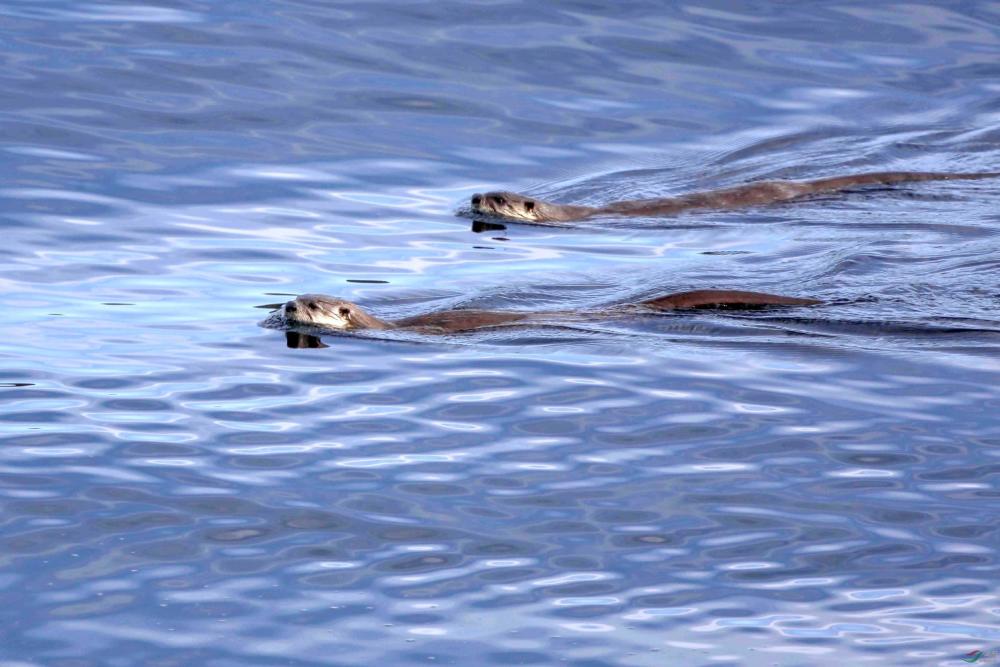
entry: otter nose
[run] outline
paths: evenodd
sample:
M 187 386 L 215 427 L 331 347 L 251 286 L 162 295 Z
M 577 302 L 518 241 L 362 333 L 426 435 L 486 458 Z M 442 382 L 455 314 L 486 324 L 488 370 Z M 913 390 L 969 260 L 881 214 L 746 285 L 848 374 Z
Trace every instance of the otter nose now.
M 290 301 L 286 303 L 284 308 L 286 313 L 294 313 L 297 309 L 296 303 L 294 301 Z
M 478 207 L 481 203 L 482 199 L 482 195 L 478 193 L 471 196 L 471 202 L 472 206 Z

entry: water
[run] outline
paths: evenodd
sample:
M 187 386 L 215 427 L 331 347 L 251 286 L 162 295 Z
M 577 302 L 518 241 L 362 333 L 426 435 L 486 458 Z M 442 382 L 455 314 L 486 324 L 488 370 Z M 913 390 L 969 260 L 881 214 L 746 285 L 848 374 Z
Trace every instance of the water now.
M 1000 647 L 997 535 L 1000 197 L 995 181 L 923 183 L 754 210 L 483 230 L 457 213 L 472 192 L 502 188 L 584 204 L 726 186 L 764 177 L 804 178 L 871 170 L 997 170 L 1000 166 L 1000 8 L 990 2 L 671 3 L 324 3 L 303 1 L 128 4 L 7 1 L 0 9 L 1 225 L 0 454 L 3 662 L 11 666 L 472 664 L 667 665 L 963 664 L 962 654 Z M 288 348 L 283 333 L 256 327 L 269 305 L 306 291 L 339 294 L 389 318 L 454 307 L 537 310 L 594 309 L 678 290 L 708 287 L 755 289 L 830 300 L 820 308 L 594 319 L 439 337 L 411 334 L 326 337 L 321 349 Z

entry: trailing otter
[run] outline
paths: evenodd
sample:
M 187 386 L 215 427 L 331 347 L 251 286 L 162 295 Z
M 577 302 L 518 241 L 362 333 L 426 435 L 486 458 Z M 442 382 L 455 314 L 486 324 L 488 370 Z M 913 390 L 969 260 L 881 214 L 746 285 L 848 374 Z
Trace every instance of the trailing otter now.
M 586 313 L 568 312 L 547 312 L 537 313 L 504 311 L 458 310 L 439 311 L 393 321 L 382 320 L 369 314 L 354 303 L 330 296 L 315 294 L 301 295 L 283 305 L 261 324 L 268 326 L 283 323 L 337 331 L 407 329 L 430 333 L 454 333 L 546 318 L 571 317 L 584 315 L 603 316 L 646 310 L 657 311 L 703 308 L 750 308 L 772 306 L 807 306 L 822 303 L 815 299 L 792 297 L 757 292 L 726 290 L 697 290 L 670 294 L 634 304 L 626 304 L 609 310 Z
M 999 173 L 877 172 L 805 181 L 764 181 L 723 189 L 665 198 L 621 201 L 598 207 L 557 204 L 510 192 L 492 192 L 472 195 L 471 202 L 473 212 L 532 222 L 565 222 L 600 216 L 667 216 L 698 209 L 728 209 L 771 204 L 796 200 L 812 195 L 837 192 L 854 187 L 870 185 L 887 185 L 920 181 L 995 178 Z

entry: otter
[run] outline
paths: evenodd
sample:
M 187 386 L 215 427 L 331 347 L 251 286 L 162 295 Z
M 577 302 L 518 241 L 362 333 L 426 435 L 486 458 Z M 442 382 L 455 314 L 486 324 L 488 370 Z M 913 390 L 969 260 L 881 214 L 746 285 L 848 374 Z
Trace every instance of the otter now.
M 812 195 L 839 192 L 852 187 L 872 185 L 890 185 L 909 182 L 938 180 L 981 179 L 999 177 L 1000 173 L 877 172 L 804 181 L 761 181 L 724 189 L 664 198 L 621 201 L 598 207 L 552 203 L 512 192 L 475 193 L 471 198 L 472 212 L 531 222 L 568 222 L 599 216 L 667 216 L 698 209 L 729 209 L 765 205 L 796 200 Z
M 406 329 L 427 333 L 456 333 L 553 317 L 571 317 L 583 314 L 576 312 L 528 312 L 465 310 L 446 310 L 390 321 L 380 319 L 366 312 L 354 303 L 334 297 L 320 294 L 304 294 L 280 306 L 262 325 L 273 326 L 282 322 L 289 324 L 338 331 Z M 704 289 L 670 294 L 632 304 L 624 304 L 609 310 L 590 312 L 595 317 L 647 310 L 660 311 L 706 308 L 757 308 L 773 306 L 807 306 L 821 304 L 819 300 L 748 291 Z

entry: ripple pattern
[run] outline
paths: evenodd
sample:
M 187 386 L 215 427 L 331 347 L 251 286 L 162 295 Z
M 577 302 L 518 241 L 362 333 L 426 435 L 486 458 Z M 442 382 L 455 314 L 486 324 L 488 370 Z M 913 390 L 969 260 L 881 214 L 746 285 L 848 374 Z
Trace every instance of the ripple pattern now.
M 1000 456 L 999 193 L 995 181 L 923 183 L 758 209 L 657 219 L 593 220 L 565 228 L 485 225 L 468 217 L 463 204 L 473 192 L 501 186 L 567 202 L 597 203 L 725 186 L 761 178 L 802 178 L 864 170 L 996 171 L 1000 164 L 997 79 L 1000 14 L 991 3 L 617 3 L 318 2 L 107 4 L 47 0 L 0 5 L 6 47 L 0 55 L 1 282 L 0 393 L 0 662 L 13 666 L 470 664 L 687 665 L 958 664 L 965 653 L 1000 648 L 996 501 Z M 294 339 L 255 325 L 272 305 L 303 292 L 337 293 L 390 318 L 455 307 L 591 311 L 668 292 L 711 286 L 822 297 L 828 305 L 806 310 L 590 317 L 440 337 L 396 332 Z

